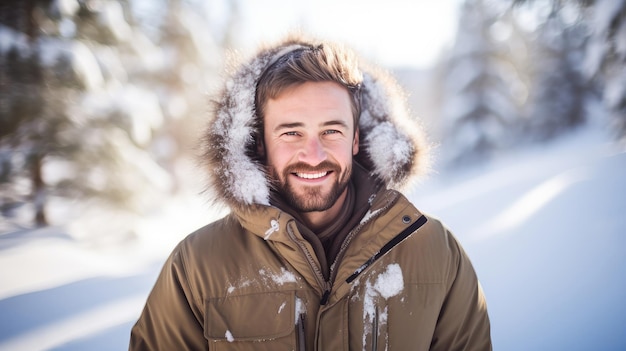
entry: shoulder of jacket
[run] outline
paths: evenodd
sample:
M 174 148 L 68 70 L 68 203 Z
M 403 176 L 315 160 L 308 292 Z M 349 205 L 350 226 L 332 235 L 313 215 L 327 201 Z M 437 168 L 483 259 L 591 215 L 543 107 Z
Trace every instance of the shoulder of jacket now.
M 214 247 L 222 247 L 227 244 L 237 242 L 237 236 L 242 234 L 244 230 L 236 217 L 231 213 L 222 218 L 208 224 L 194 231 L 181 240 L 173 252 L 184 252 L 185 255 L 204 255 Z
M 424 230 L 429 232 L 432 236 L 443 243 L 445 243 L 448 248 L 456 250 L 460 244 L 457 238 L 449 228 L 439 217 L 429 214 L 422 214 L 426 217 L 427 221 L 424 227 Z
M 425 218 L 425 223 L 416 230 L 411 236 L 417 245 L 422 248 L 426 248 L 432 253 L 439 257 L 446 256 L 458 257 L 462 253 L 462 249 L 461 245 L 456 237 L 449 228 L 439 217 L 419 210 L 412 201 L 401 193 L 395 205 L 406 206 L 410 208 L 418 215 Z

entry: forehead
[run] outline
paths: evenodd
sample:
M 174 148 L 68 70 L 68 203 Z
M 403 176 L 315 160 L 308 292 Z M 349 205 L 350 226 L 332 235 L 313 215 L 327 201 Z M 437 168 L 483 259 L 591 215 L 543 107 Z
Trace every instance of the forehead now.
M 347 126 L 352 126 L 352 113 L 350 95 L 346 88 L 334 82 L 306 82 L 301 84 L 290 87 L 281 92 L 276 98 L 269 99 L 266 104 L 265 110 L 264 123 L 267 127 L 282 123 L 293 123 L 298 122 L 306 124 L 308 122 L 313 123 L 318 122 L 322 123 L 328 120 L 345 120 Z

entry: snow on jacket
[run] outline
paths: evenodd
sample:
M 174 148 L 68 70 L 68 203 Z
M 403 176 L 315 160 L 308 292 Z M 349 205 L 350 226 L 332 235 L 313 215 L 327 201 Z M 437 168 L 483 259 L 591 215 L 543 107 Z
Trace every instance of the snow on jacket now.
M 374 177 L 384 182 L 386 188 L 372 194 L 370 209 L 348 236 L 332 267 L 332 280 L 325 279 L 311 245 L 300 233 L 293 217 L 269 204 L 270 189 L 263 167 L 253 158 L 254 114 L 254 97 L 256 82 L 266 66 L 295 45 L 318 45 L 303 39 L 290 39 L 277 48 L 262 50 L 247 64 L 240 67 L 227 82 L 215 110 L 206 137 L 210 179 L 216 198 L 229 206 L 232 212 L 225 217 L 191 234 L 175 248 L 166 263 L 131 334 L 130 350 L 491 350 L 490 329 L 484 297 L 470 261 L 452 234 L 437 220 L 421 213 L 397 189 L 418 174 L 425 155 L 424 142 L 414 121 L 409 117 L 400 93 L 385 75 L 364 66 L 362 112 L 359 126 L 361 135 L 360 153 L 355 158 Z

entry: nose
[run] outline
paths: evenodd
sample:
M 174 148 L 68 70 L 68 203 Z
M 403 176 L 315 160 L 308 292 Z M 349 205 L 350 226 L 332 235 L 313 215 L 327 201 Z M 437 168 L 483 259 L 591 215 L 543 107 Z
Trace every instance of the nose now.
M 319 164 L 327 159 L 327 154 L 321 141 L 316 137 L 312 137 L 307 139 L 305 144 L 299 156 L 299 160 L 306 163 L 314 166 Z

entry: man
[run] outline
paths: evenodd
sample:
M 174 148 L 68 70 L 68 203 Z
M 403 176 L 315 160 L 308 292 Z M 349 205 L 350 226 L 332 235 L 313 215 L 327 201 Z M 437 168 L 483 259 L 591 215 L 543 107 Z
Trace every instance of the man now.
M 418 128 L 406 113 L 401 94 L 389 78 L 359 62 L 352 52 L 339 45 L 295 37 L 264 50 L 232 74 L 217 102 L 205 138 L 209 178 L 217 199 L 229 206 L 232 213 L 190 235 L 177 246 L 168 259 L 131 334 L 130 350 L 491 350 L 490 329 L 484 297 L 470 261 L 451 233 L 437 220 L 420 213 L 396 188 L 409 182 L 423 165 L 426 150 Z

